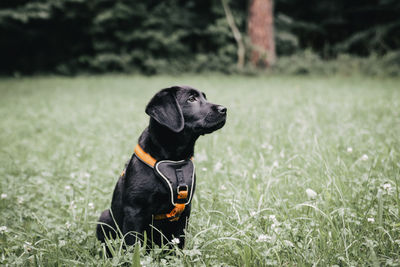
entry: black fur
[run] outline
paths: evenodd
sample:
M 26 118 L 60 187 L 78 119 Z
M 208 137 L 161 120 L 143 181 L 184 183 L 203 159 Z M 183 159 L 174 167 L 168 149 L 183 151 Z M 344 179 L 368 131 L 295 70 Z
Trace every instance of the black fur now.
M 104 243 L 105 235 L 115 239 L 117 226 L 123 235 L 132 231 L 125 238 L 126 245 L 133 245 L 136 241 L 136 234 L 147 233 L 147 237 L 159 246 L 175 237 L 180 239 L 179 247 L 184 247 L 184 230 L 190 215 L 191 205 L 187 205 L 179 220 L 173 223 L 167 220 L 152 221 L 152 215 L 169 213 L 173 208 L 169 200 L 170 196 L 166 188 L 155 175 L 153 169 L 143 163 L 133 155 L 126 167 L 125 174 L 120 177 L 114 190 L 111 206 L 112 216 L 109 209 L 104 211 L 101 215 L 97 227 L 97 238 Z M 146 112 L 150 117 L 149 126 L 144 130 L 139 139 L 139 145 L 157 160 L 167 159 L 176 161 L 191 158 L 194 153 L 194 145 L 199 136 L 210 133 L 223 127 L 226 120 L 226 108 L 222 106 L 213 104 L 207 101 L 204 93 L 187 86 L 174 86 L 160 91 L 152 98 L 146 108 Z M 158 229 L 169 240 L 163 240 L 160 234 L 154 228 Z M 113 229 L 104 225 L 110 225 Z

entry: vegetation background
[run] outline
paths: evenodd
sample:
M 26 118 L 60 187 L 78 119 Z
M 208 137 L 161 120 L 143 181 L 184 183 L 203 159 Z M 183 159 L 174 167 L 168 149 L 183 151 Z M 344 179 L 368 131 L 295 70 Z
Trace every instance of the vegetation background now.
M 135 0 L 2 0 L 0 4 L 0 73 L 17 75 L 48 72 L 68 75 L 86 72 L 92 73 L 117 72 L 138 72 L 146 74 L 219 71 L 225 73 L 236 72 L 237 50 L 235 40 L 227 21 L 221 1 L 209 0 L 198 1 L 194 0 L 145 1 Z M 280 72 L 304 74 L 309 72 L 324 73 L 348 72 L 349 68 L 363 73 L 384 75 L 399 75 L 400 56 L 400 2 L 396 0 L 274 0 L 275 39 L 277 55 L 286 59 L 278 60 L 275 69 Z M 252 48 L 246 33 L 250 1 L 246 0 L 227 1 L 232 12 L 235 24 L 244 37 L 247 59 Z M 255 72 L 249 65 L 243 72 Z M 335 61 L 325 65 L 326 60 Z
M 0 0 L 0 265 L 7 266 L 353 266 L 400 266 L 400 0 L 201 0 L 141 0 Z M 198 182 L 184 250 L 157 248 L 145 251 L 146 240 L 124 250 L 121 239 L 108 244 L 115 257 L 105 258 L 104 247 L 95 238 L 95 226 L 100 212 L 109 207 L 114 186 L 126 161 L 132 155 L 138 136 L 149 122 L 143 108 L 157 90 L 176 84 L 188 84 L 205 91 L 210 101 L 228 106 L 228 120 L 223 129 L 198 140 L 195 153 Z M 251 57 L 256 50 L 248 24 L 255 1 L 275 4 L 268 15 L 275 34 L 267 36 L 275 41 L 277 57 L 275 64 L 255 64 Z M 244 45 L 244 67 L 239 67 L 239 41 Z

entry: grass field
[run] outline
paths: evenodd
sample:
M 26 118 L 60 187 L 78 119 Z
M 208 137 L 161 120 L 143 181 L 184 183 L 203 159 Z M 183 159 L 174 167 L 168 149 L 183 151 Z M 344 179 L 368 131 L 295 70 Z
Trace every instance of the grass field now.
M 66 78 L 43 77 L 0 80 L 0 212 L 0 265 L 74 266 L 136 264 L 140 252 L 140 262 L 145 266 L 173 265 L 184 266 L 265 266 L 269 265 L 300 266 L 361 266 L 400 265 L 400 79 L 375 79 L 363 77 L 245 77 L 213 76 L 151 77 L 110 76 Z M 101 255 L 102 248 L 95 238 L 95 223 L 101 211 L 109 207 L 112 193 L 120 172 L 132 153 L 138 137 L 149 121 L 144 109 L 151 96 L 158 90 L 173 84 L 188 84 L 206 91 L 209 100 L 228 107 L 228 122 L 222 130 L 201 138 L 196 145 L 197 189 L 193 202 L 192 215 L 187 234 L 186 248 L 173 255 L 155 249 L 147 253 L 138 246 L 127 251 L 120 249 L 120 242 L 115 242 L 116 257 L 108 260 Z

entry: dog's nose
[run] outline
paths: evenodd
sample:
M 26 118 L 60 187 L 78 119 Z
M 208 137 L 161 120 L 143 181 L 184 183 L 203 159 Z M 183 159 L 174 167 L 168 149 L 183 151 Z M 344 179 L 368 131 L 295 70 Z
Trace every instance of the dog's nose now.
M 227 109 L 223 106 L 218 106 L 217 109 L 219 113 L 224 114 L 226 113 Z

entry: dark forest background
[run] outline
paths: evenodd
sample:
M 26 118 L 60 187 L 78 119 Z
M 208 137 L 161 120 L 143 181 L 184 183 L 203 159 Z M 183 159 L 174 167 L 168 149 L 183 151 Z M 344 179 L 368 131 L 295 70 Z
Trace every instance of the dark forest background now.
M 30 74 L 47 72 L 64 74 L 115 72 L 140 72 L 145 74 L 214 71 L 229 72 L 235 71 L 235 64 L 237 60 L 237 47 L 227 21 L 221 1 L 205 0 L 171 0 L 167 1 L 155 0 L 144 1 L 132 0 L 1 0 L 0 5 L 0 74 Z M 388 69 L 397 75 L 400 62 L 400 0 L 274 0 L 275 41 L 278 60 L 275 68 L 282 71 L 296 67 L 295 72 L 307 72 L 310 67 L 319 68 L 324 62 L 340 59 L 345 65 L 362 63 L 369 68 L 373 65 Z M 236 25 L 245 37 L 247 32 L 248 0 L 237 0 L 227 2 L 233 14 Z

